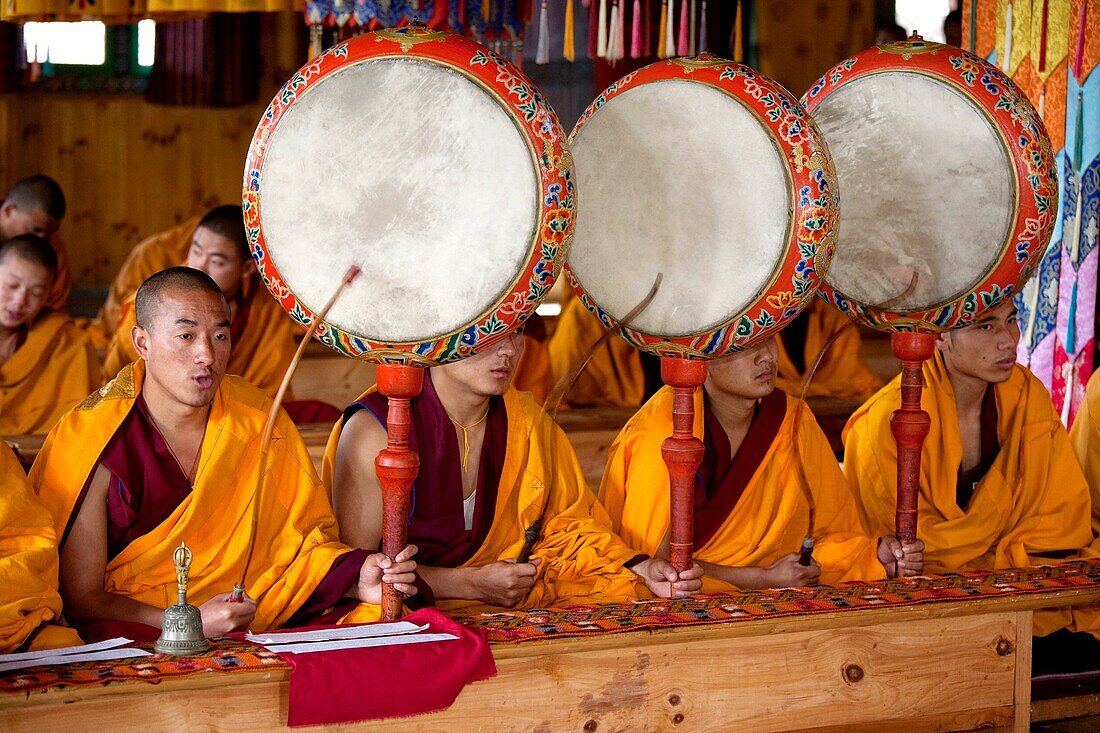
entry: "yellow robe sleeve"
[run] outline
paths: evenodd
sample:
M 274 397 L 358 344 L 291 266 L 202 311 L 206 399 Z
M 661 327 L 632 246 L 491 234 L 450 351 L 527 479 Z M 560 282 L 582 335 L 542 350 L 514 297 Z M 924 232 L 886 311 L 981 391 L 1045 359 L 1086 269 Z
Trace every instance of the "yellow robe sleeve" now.
M 0 368 L 0 435 L 46 434 L 64 414 L 102 384 L 102 375 L 94 348 L 86 333 L 76 326 L 66 314 L 50 313 L 38 320 L 29 330 L 26 341 Z
M 1100 536 L 1100 370 L 1090 377 L 1087 387 L 1085 399 L 1078 412 L 1070 431 L 1070 437 L 1073 449 L 1090 489 L 1092 525 L 1093 533 Z
M 50 515 L 30 490 L 24 472 L 7 444 L 0 444 L 0 653 L 13 652 L 31 638 L 30 649 L 57 648 L 81 643 L 74 630 L 49 624 L 61 617 L 61 599 L 58 593 L 58 576 L 59 562 L 56 537 Z

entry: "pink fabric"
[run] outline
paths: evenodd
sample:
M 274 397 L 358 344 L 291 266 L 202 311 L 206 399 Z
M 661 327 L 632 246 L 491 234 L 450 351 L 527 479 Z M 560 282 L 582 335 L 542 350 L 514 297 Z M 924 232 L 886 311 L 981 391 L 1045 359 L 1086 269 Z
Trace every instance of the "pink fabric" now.
M 453 703 L 465 685 L 494 676 L 496 667 L 483 631 L 466 627 L 450 619 L 434 608 L 425 608 L 406 616 L 404 620 L 418 624 L 429 623 L 429 629 L 421 633 L 450 633 L 458 636 L 458 640 L 334 651 L 321 653 L 281 655 L 293 666 L 290 681 L 288 726 L 294 727 L 331 724 L 416 715 L 445 709 Z

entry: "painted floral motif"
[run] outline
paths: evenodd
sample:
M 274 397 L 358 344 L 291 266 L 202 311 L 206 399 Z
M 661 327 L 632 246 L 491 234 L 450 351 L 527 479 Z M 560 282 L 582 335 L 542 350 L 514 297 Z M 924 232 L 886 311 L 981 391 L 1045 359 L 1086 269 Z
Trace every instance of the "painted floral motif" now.
M 430 365 L 457 361 L 492 345 L 523 324 L 550 290 L 561 270 L 572 235 L 576 199 L 572 159 L 566 146 L 565 135 L 553 110 L 526 77 L 502 57 L 466 38 L 412 26 L 400 30 L 361 35 L 329 49 L 303 67 L 278 92 L 260 120 L 247 156 L 243 185 L 243 206 L 247 236 L 260 274 L 268 289 L 293 319 L 306 326 L 316 317 L 290 290 L 268 255 L 260 215 L 263 196 L 261 171 L 269 143 L 281 119 L 310 86 L 350 65 L 374 58 L 408 58 L 444 64 L 471 77 L 498 96 L 536 152 L 541 189 L 538 233 L 516 285 L 477 321 L 453 333 L 422 343 L 382 343 L 321 322 L 316 337 L 329 347 L 348 356 L 363 357 L 381 363 Z
M 986 112 L 1005 143 L 1020 183 L 1018 197 L 1019 212 L 1003 258 L 973 289 L 955 301 L 935 310 L 905 313 L 887 311 L 851 299 L 822 283 L 820 295 L 846 314 L 868 325 L 886 330 L 911 331 L 917 330 L 944 331 L 971 323 L 983 313 L 1016 294 L 1035 270 L 1053 232 L 1058 193 L 1052 149 L 1040 118 L 1022 91 L 998 69 L 976 56 L 960 50 L 925 41 L 890 44 L 868 50 L 838 65 L 816 84 L 803 100 L 809 111 L 839 87 L 868 75 L 891 69 L 916 71 L 942 80 Z
M 714 359 L 749 347 L 771 337 L 808 304 L 818 288 L 833 252 L 838 219 L 836 175 L 818 129 L 799 102 L 777 83 L 749 67 L 708 56 L 696 62 L 691 59 L 659 62 L 624 76 L 599 95 L 581 117 L 571 135 L 575 135 L 593 115 L 621 93 L 647 83 L 690 77 L 693 81 L 709 84 L 731 94 L 755 109 L 785 159 L 792 183 L 793 228 L 780 267 L 757 301 L 715 329 L 689 337 L 666 338 L 649 335 L 630 328 L 618 329 L 618 334 L 634 346 L 661 355 Z M 567 275 L 582 304 L 609 328 L 618 327 L 608 314 L 588 296 L 568 268 Z

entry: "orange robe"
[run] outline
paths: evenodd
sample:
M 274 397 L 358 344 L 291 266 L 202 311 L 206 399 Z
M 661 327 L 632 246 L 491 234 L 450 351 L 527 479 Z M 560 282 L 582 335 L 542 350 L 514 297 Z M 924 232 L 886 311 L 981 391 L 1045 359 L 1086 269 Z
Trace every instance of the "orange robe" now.
M 0 368 L 0 435 L 41 434 L 47 433 L 62 416 L 102 383 L 102 376 L 94 348 L 88 336 L 65 314 L 50 313 L 42 317 L 28 330 L 26 340 Z
M 290 317 L 269 293 L 256 276 L 246 282 L 243 294 L 243 303 L 247 305 L 247 315 L 243 311 L 245 305 L 241 305 L 237 317 L 244 319 L 239 335 L 235 320 L 233 331 L 232 348 L 226 373 L 241 376 L 271 396 L 275 394 L 293 357 L 301 331 Z M 103 368 L 106 374 L 116 373 L 126 364 L 138 360 L 131 335 L 132 329 L 136 322 L 133 296 L 123 304 L 121 321 L 107 350 Z
M 1089 379 L 1084 400 L 1076 416 L 1070 431 L 1070 437 L 1074 450 L 1090 489 L 1092 510 L 1092 528 L 1094 534 L 1100 535 L 1100 375 L 1099 370 Z
M 188 600 L 195 606 L 231 589 L 244 571 L 261 436 L 271 399 L 239 377 L 225 376 L 213 401 L 203 441 L 194 488 L 167 519 L 151 531 L 135 539 L 106 564 L 105 590 L 163 609 L 177 602 L 176 576 L 171 553 L 184 541 L 193 552 Z M 305 603 L 338 557 L 352 550 L 339 542 L 335 517 L 300 435 L 284 412 L 277 419 L 267 465 L 265 484 L 256 509 L 259 518 L 254 551 L 245 584 L 248 594 L 259 602 L 252 630 L 278 629 Z M 133 407 L 145 375 L 144 361 L 125 367 L 114 380 L 67 415 L 49 435 L 30 473 L 31 483 L 53 518 L 53 527 L 63 541 L 74 508 L 103 451 Z M 360 604 L 350 616 L 356 620 L 377 620 L 381 610 L 372 604 Z
M 534 586 L 517 608 L 533 608 L 562 603 L 592 603 L 631 600 L 646 592 L 637 575 L 622 566 L 636 555 L 611 531 L 607 514 L 586 485 L 579 464 L 565 433 L 555 424 L 529 394 L 509 388 L 503 397 L 507 416 L 507 443 L 491 527 L 484 541 L 460 567 L 475 567 L 516 558 L 524 542 L 524 530 L 543 517 L 542 535 L 531 556 L 542 559 Z M 322 476 L 331 493 L 337 448 L 344 420 L 335 425 L 324 456 Z M 474 601 L 447 600 L 438 602 L 441 609 L 480 606 Z
M 641 404 L 645 391 L 645 378 L 638 351 L 619 337 L 613 335 L 594 354 L 565 397 L 564 403 L 574 407 L 588 407 L 607 406 L 636 407 Z M 606 330 L 597 318 L 585 308 L 578 297 L 571 294 L 564 305 L 555 330 L 548 343 L 552 381 L 557 382 L 582 360 Z
M 17 459 L 6 444 L 0 444 L 0 653 L 12 652 L 30 641 L 28 648 L 34 650 L 76 645 L 82 643 L 74 630 L 49 624 L 61 616 L 61 599 L 58 593 L 58 577 L 59 561 L 54 526 L 48 513 L 28 486 L 26 477 Z
M 57 272 L 45 305 L 47 309 L 58 312 L 67 312 L 68 301 L 72 287 L 72 275 L 66 247 L 60 238 L 56 235 L 49 240 L 57 255 Z
M 112 282 L 106 300 L 92 325 L 103 334 L 104 345 L 117 330 L 122 316 L 123 304 L 132 299 L 140 285 L 151 275 L 178 264 L 187 258 L 195 229 L 202 217 L 195 216 L 172 228 L 144 239 L 133 248 Z
M 1088 486 L 1073 454 L 1068 436 L 1044 386 L 1025 368 L 1017 364 L 1006 382 L 992 386 L 996 400 L 999 453 L 977 486 L 966 509 L 957 505 L 956 484 L 963 451 L 953 388 L 939 351 L 923 367 L 922 407 L 931 416 L 931 428 L 922 450 L 918 507 L 918 537 L 925 543 L 924 570 L 929 573 L 1024 566 L 1051 562 L 1051 556 L 1080 550 L 1091 542 Z M 895 525 L 897 448 L 889 427 L 889 416 L 900 404 L 900 375 L 876 394 L 851 417 L 845 429 L 845 470 L 867 529 L 876 534 L 892 534 Z M 1043 635 L 1067 624 L 1068 612 L 1039 612 L 1035 614 L 1036 634 Z
M 785 394 L 786 408 L 777 432 L 737 501 L 711 537 L 695 549 L 694 559 L 729 567 L 766 566 L 791 553 L 799 552 L 809 524 L 809 505 L 801 485 L 808 483 L 815 507 L 815 559 L 822 565 L 822 583 L 835 583 L 847 580 L 884 578 L 885 570 L 877 559 L 875 542 L 864 534 L 854 502 L 828 442 L 808 406 Z M 627 423 L 610 448 L 599 496 L 611 517 L 614 530 L 634 549 L 652 555 L 657 554 L 670 529 L 669 475 L 661 454 L 661 444 L 672 432 L 673 391 L 664 386 Z M 705 439 L 704 389 L 696 390 L 694 436 Z M 730 585 L 711 576 L 704 576 L 704 593 L 731 589 Z
M 782 336 L 777 339 L 779 346 L 779 359 L 776 386 L 792 395 L 800 395 L 805 371 L 810 369 L 833 333 L 841 332 L 837 339 L 828 349 L 806 393 L 807 397 L 830 397 L 855 400 L 865 400 L 882 386 L 882 382 L 870 369 L 860 356 L 861 338 L 859 330 L 852 320 L 822 300 L 815 298 L 802 317 L 807 319 L 803 357 L 804 369 L 799 369 L 791 359 Z
M 536 313 L 527 322 L 523 336 L 523 351 L 517 364 L 512 384 L 517 390 L 530 392 L 540 405 L 544 403 L 552 388 L 552 382 L 545 324 Z

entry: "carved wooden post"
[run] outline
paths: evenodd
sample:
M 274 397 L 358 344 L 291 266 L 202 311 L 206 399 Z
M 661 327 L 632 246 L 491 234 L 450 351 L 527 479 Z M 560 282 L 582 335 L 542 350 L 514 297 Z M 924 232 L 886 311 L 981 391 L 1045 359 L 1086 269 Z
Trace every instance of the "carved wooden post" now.
M 407 446 L 411 424 L 410 399 L 422 392 L 424 368 L 397 364 L 379 364 L 376 375 L 379 392 L 388 398 L 387 429 L 388 438 L 387 447 L 380 451 L 375 459 L 376 473 L 381 487 L 383 510 L 381 551 L 392 559 L 407 545 L 407 526 L 409 515 L 411 488 L 419 469 L 419 456 Z M 395 620 L 402 616 L 403 596 L 390 584 L 383 584 L 382 615 L 384 620 Z
M 693 503 L 695 474 L 702 459 L 704 449 L 702 441 L 693 435 L 695 390 L 704 383 L 707 373 L 707 361 L 693 359 L 661 357 L 661 372 L 663 381 L 674 389 L 673 420 L 673 434 L 662 442 L 662 455 L 669 472 L 670 482 L 670 561 L 679 573 L 692 567 L 693 540 Z
M 922 380 L 922 364 L 933 355 L 935 334 L 925 332 L 893 332 L 891 342 L 893 353 L 902 362 L 901 393 L 901 406 L 891 414 L 890 424 L 897 446 L 897 479 L 896 536 L 904 543 L 915 542 L 917 535 L 917 514 L 922 448 L 930 426 L 930 416 L 921 408 Z

